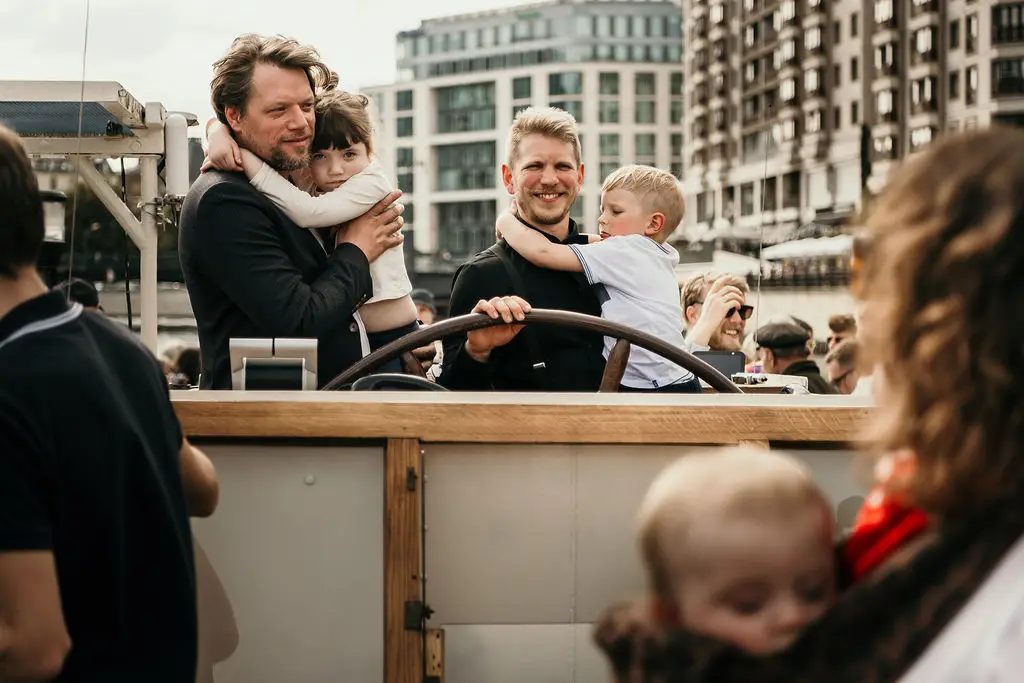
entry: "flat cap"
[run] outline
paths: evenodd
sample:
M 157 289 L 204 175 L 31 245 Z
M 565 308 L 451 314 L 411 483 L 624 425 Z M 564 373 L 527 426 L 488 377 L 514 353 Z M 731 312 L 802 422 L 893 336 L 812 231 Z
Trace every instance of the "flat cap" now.
M 798 324 L 787 322 L 772 322 L 764 325 L 755 332 L 755 340 L 758 346 L 770 349 L 783 349 L 804 346 L 808 344 L 808 335 L 806 330 Z

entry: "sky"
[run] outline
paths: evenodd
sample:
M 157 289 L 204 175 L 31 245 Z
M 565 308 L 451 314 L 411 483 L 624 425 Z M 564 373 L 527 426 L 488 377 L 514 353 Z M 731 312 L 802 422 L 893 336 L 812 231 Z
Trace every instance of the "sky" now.
M 393 82 L 395 74 L 395 34 L 416 27 L 423 19 L 525 4 L 523 0 L 311 0 L 304 2 L 257 0 L 215 3 L 211 0 L 88 0 L 0 0 L 0 80 L 80 80 L 84 74 L 86 80 L 120 82 L 139 102 L 159 101 L 169 110 L 195 113 L 202 122 L 213 116 L 208 92 L 212 63 L 222 56 L 235 36 L 245 33 L 281 34 L 316 46 L 327 64 L 339 74 L 343 88 L 354 89 Z M 87 3 L 89 7 L 88 38 L 86 43 Z

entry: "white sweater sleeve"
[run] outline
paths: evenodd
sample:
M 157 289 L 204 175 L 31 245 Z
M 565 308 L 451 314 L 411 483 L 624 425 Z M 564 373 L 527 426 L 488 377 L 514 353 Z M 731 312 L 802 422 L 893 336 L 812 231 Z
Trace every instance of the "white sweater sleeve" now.
M 294 186 L 265 162 L 260 170 L 250 181 L 253 186 L 264 194 L 288 216 L 297 225 L 303 228 L 320 228 L 332 226 L 349 221 L 361 215 L 391 192 L 392 186 L 378 161 L 373 160 L 363 171 L 353 176 L 337 189 L 315 197 Z

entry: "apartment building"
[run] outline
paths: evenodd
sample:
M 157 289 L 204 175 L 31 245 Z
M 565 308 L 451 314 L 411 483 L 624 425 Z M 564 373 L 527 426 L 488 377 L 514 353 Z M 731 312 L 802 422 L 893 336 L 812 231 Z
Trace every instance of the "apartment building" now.
M 684 92 L 682 18 L 681 4 L 673 0 L 558 0 L 553 2 L 424 21 L 419 28 L 397 36 L 399 78 L 396 84 L 363 89 L 375 102 L 378 154 L 405 193 L 408 244 L 414 247 L 416 272 L 449 272 L 470 256 L 494 243 L 494 220 L 510 199 L 498 173 L 506 152 L 508 130 L 516 113 L 530 106 L 556 106 L 573 114 L 579 123 L 586 172 L 584 188 L 571 214 L 587 228 L 596 231 L 601 180 L 619 165 L 637 162 L 669 169 L 681 179 L 683 172 Z
M 838 222 L 852 214 L 865 191 L 878 191 L 897 160 L 922 149 L 944 131 L 1003 122 L 1024 125 L 1024 3 L 979 0 L 685 0 L 688 17 L 686 137 L 684 187 L 690 198 L 688 220 L 697 228 L 690 233 L 752 241 L 781 239 L 801 224 Z

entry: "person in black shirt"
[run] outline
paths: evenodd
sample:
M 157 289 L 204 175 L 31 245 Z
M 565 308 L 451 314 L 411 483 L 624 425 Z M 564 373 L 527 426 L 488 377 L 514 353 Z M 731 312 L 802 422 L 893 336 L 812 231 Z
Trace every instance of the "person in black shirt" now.
M 805 377 L 808 381 L 808 392 L 814 394 L 834 394 L 838 391 L 821 374 L 818 364 L 810 357 L 812 341 L 809 337 L 806 327 L 794 322 L 774 322 L 766 324 L 757 330 L 755 335 L 759 356 L 766 372 L 792 376 Z
M 604 368 L 602 335 L 566 327 L 512 326 L 493 327 L 447 338 L 444 342 L 444 363 L 439 383 L 452 390 L 569 391 L 597 391 Z M 514 196 L 523 222 L 558 243 L 586 243 L 588 238 L 568 215 L 583 182 L 583 168 L 576 121 L 561 109 L 529 109 L 520 113 L 514 121 L 509 139 L 507 164 L 501 166 L 505 186 Z M 601 313 L 596 293 L 581 274 L 550 270 L 531 264 L 503 241 L 464 264 L 455 274 L 450 303 L 450 315 L 455 316 L 477 311 L 513 323 L 532 307 L 573 311 L 599 317 Z
M 197 633 L 195 574 L 189 516 L 208 516 L 217 507 L 218 482 L 211 462 L 183 438 L 159 362 L 127 329 L 47 288 L 35 267 L 44 237 L 43 208 L 34 172 L 22 145 L 13 133 L 0 125 L 0 680 L 125 683 L 193 683 L 196 673 Z
M 191 186 L 183 205 L 179 236 L 179 257 L 197 323 L 203 370 L 200 389 L 231 389 L 230 340 L 234 338 L 316 338 L 318 342 L 318 382 L 322 386 L 370 350 L 357 310 L 373 293 L 369 264 L 386 250 L 402 243 L 402 205 L 392 205 L 402 193 L 394 192 L 338 233 L 336 246 L 315 231 L 299 228 L 251 185 L 238 167 L 238 172 L 207 171 Z M 281 172 L 301 173 L 308 166 L 314 129 L 314 88 L 337 81 L 313 48 L 283 38 L 244 35 L 235 40 L 226 56 L 216 63 L 210 94 L 219 120 L 231 129 L 238 143 Z

